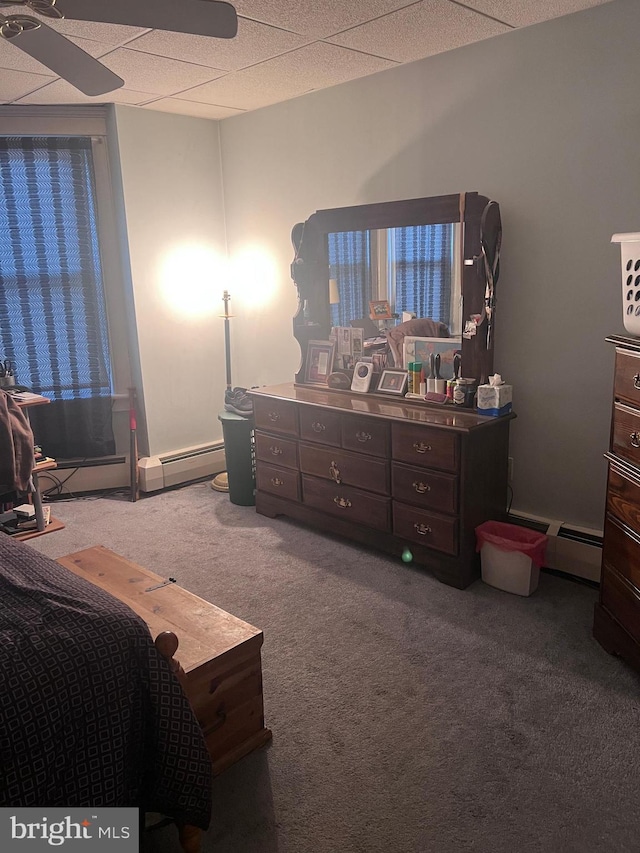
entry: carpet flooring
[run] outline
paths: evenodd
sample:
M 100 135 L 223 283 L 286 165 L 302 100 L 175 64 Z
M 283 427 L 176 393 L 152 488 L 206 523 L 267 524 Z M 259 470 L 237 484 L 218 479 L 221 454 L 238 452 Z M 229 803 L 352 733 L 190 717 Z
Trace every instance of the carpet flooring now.
M 537 593 L 527 599 L 476 583 L 463 592 L 438 583 L 428 572 L 283 519 L 268 520 L 202 483 L 149 496 L 135 503 L 117 497 L 56 502 L 52 510 L 67 528 L 29 541 L 31 546 L 53 558 L 100 543 L 164 576 L 175 576 L 179 584 L 264 630 L 263 667 L 266 724 L 273 730 L 273 744 L 244 758 L 214 781 L 212 824 L 205 838 L 204 853 L 530 853 L 622 853 L 640 850 L 639 677 L 622 662 L 606 654 L 590 635 L 596 590 L 543 573 Z M 149 849 L 163 853 L 178 851 L 174 826 L 148 834 Z

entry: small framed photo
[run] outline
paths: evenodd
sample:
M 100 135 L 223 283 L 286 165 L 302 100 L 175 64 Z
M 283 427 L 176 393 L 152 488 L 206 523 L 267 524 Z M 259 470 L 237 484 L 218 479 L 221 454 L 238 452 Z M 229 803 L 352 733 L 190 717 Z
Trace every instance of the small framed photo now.
M 333 367 L 335 348 L 335 341 L 322 341 L 310 340 L 308 344 L 306 361 L 305 366 L 305 383 L 320 385 L 327 385 L 328 378 L 332 371 Z
M 405 394 L 408 380 L 408 371 L 391 369 L 385 369 L 382 373 L 377 389 L 380 392 L 401 396 Z
M 389 302 L 388 300 L 369 301 L 370 315 L 370 319 L 377 320 L 392 319 L 392 315 Z

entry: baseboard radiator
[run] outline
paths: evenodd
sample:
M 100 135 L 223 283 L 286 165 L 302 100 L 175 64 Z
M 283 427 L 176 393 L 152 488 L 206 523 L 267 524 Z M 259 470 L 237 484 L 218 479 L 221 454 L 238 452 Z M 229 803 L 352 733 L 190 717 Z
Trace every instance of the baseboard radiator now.
M 226 463 L 223 442 L 194 446 L 170 453 L 140 458 L 138 464 L 140 490 L 144 492 L 151 492 L 193 481 L 225 470 Z
M 548 536 L 545 567 L 596 582 L 600 582 L 603 535 L 602 531 L 572 526 L 560 521 L 542 518 L 519 511 L 514 511 L 509 514 L 509 522 L 540 531 Z

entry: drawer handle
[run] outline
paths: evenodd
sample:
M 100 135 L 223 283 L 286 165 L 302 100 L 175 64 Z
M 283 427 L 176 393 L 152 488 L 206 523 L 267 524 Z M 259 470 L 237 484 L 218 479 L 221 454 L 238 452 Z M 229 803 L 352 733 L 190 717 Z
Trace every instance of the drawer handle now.
M 337 484 L 341 484 L 342 480 L 341 479 L 341 473 L 335 461 L 332 461 L 329 470 L 330 475 L 333 481 Z
M 278 476 L 271 478 L 271 482 L 274 486 L 278 487 L 282 485 L 284 485 L 284 481 L 279 478 Z
M 270 446 L 270 451 L 273 456 L 277 456 L 282 455 L 283 451 L 280 447 L 276 446 Z
M 629 435 L 631 446 L 635 448 L 640 448 L 640 433 L 636 432 L 634 432 Z
M 364 443 L 368 441 L 372 440 L 372 435 L 368 433 L 363 431 L 356 432 L 356 437 L 359 442 Z
M 423 494 L 431 490 L 431 486 L 422 482 L 413 481 L 413 487 L 417 493 Z
M 313 431 L 317 433 L 323 432 L 326 428 L 325 425 L 319 422 L 313 422 L 311 425 Z
M 352 506 L 351 500 L 336 496 L 333 500 L 336 505 L 342 508 L 348 508 Z
M 640 373 L 639 375 L 638 373 L 634 375 L 633 380 L 633 384 L 635 389 L 640 390 Z
M 269 415 L 268 416 L 269 420 L 273 422 L 277 422 L 280 418 L 280 414 L 276 411 L 272 411 L 267 414 Z
M 424 442 L 416 443 L 412 444 L 417 453 L 424 453 L 433 449 L 431 445 L 424 444 Z
M 423 524 L 425 523 L 419 523 L 414 524 L 414 528 L 419 535 L 426 535 L 432 532 L 432 530 L 430 526 Z

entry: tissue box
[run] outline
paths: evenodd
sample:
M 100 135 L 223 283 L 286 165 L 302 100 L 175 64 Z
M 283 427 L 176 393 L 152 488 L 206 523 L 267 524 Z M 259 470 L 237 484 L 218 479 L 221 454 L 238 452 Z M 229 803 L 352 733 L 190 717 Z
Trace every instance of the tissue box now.
M 477 393 L 477 409 L 479 414 L 495 417 L 502 416 L 511 412 L 512 408 L 512 386 L 504 384 L 497 386 L 493 386 L 487 384 L 478 386 Z

